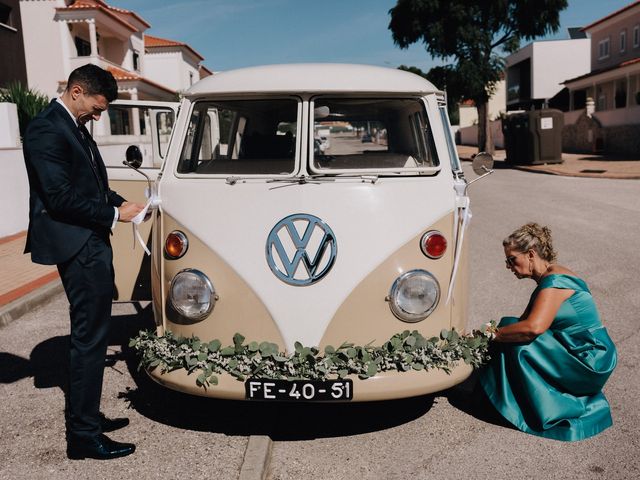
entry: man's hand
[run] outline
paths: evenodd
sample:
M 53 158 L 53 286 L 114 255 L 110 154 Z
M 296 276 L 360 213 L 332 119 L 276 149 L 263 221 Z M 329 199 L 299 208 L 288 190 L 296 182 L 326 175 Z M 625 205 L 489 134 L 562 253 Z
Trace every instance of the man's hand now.
M 124 201 L 118 209 L 119 215 L 118 222 L 129 222 L 139 213 L 144 209 L 145 205 L 137 203 L 129 202 Z

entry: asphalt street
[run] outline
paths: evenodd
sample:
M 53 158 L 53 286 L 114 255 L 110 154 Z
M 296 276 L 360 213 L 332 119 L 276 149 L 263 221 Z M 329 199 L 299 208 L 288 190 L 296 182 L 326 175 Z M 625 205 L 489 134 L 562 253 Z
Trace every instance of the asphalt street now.
M 523 434 L 470 407 L 469 383 L 439 394 L 400 401 L 345 405 L 276 405 L 221 401 L 192 397 L 163 389 L 136 370 L 137 361 L 126 346 L 130 335 L 151 323 L 149 308 L 138 312 L 130 304 L 114 306 L 114 329 L 105 376 L 103 409 L 108 416 L 128 415 L 132 425 L 111 435 L 115 440 L 136 442 L 138 449 L 132 456 L 107 462 L 67 460 L 64 452 L 63 369 L 68 338 L 67 301 L 62 295 L 0 330 L 0 479 L 107 479 L 200 478 L 237 479 L 250 435 L 269 435 L 274 442 L 267 479 L 277 480 L 307 478 L 330 479 L 540 479 L 634 479 L 640 477 L 640 379 L 638 364 L 640 360 L 640 281 L 637 270 L 640 223 L 640 185 L 639 181 L 560 177 L 498 168 L 494 174 L 471 187 L 473 217 L 468 239 L 471 243 L 472 326 L 522 312 L 534 285 L 531 280 L 518 280 L 506 269 L 500 240 L 525 221 L 537 221 L 551 226 L 561 262 L 588 281 L 605 323 L 619 350 L 619 365 L 604 390 L 612 406 L 614 426 L 595 438 L 576 443 L 564 443 Z

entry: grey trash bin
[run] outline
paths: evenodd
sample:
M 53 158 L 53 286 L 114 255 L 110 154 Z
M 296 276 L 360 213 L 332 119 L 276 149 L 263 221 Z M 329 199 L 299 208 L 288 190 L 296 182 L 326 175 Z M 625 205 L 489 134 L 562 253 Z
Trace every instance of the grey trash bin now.
M 564 116 L 562 111 L 550 109 L 543 109 L 511 114 L 502 120 L 502 127 L 507 157 L 506 161 L 513 164 L 530 165 L 552 163 L 562 163 L 562 133 Z

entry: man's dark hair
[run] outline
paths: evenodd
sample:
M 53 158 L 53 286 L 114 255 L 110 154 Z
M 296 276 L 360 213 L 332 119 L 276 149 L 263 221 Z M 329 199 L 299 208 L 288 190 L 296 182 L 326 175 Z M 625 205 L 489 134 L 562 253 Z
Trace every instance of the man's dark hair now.
M 113 101 L 117 98 L 117 83 L 113 76 L 110 72 L 92 64 L 87 64 L 73 70 L 68 78 L 67 89 L 69 89 L 76 84 L 82 87 L 88 95 L 103 95 L 109 103 Z

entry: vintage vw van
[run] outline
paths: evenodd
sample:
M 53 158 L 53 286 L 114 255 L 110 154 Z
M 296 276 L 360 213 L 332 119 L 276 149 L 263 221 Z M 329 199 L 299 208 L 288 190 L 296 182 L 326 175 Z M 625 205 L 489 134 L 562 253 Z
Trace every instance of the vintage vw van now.
M 255 67 L 220 73 L 197 82 L 184 96 L 155 185 L 151 264 L 149 268 L 153 306 L 158 335 L 171 331 L 173 335 L 229 345 L 237 332 L 251 342 L 276 344 L 284 356 L 302 345 L 317 347 L 320 352 L 328 345 L 379 345 L 404 330 L 416 330 L 426 338 L 438 336 L 443 329 L 465 332 L 468 314 L 468 260 L 464 232 L 469 215 L 465 181 L 451 134 L 443 93 L 419 76 L 399 70 L 360 65 L 302 64 Z M 154 379 L 168 387 L 193 394 L 232 399 L 295 400 L 290 391 L 306 391 L 305 400 L 379 400 L 412 396 L 448 388 L 466 379 L 473 368 L 459 361 L 448 373 L 440 369 L 381 372 L 366 379 L 350 374 L 339 384 L 341 395 L 327 396 L 336 381 L 315 382 L 305 390 L 304 379 L 273 382 L 219 374 L 217 384 L 204 388 L 184 368 L 171 371 L 149 370 Z M 135 258 L 119 252 L 140 279 L 141 248 Z M 137 172 L 122 170 L 113 173 L 112 182 L 130 182 Z

